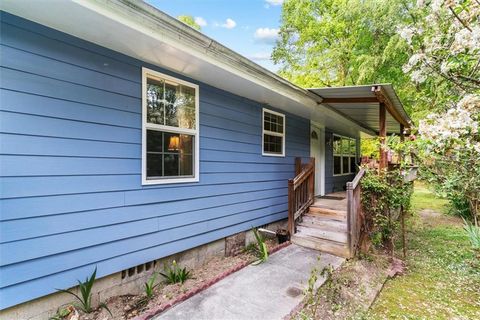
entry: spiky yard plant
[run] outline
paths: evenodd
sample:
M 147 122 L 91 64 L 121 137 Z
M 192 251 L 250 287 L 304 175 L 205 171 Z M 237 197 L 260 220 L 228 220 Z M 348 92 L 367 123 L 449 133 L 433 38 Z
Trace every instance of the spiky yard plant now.
M 260 234 L 256 228 L 252 228 L 253 233 L 257 242 L 257 254 L 259 258 L 260 259 L 253 263 L 255 264 L 253 265 L 257 265 L 267 261 L 268 259 L 268 249 L 266 245 L 264 237 Z
M 480 227 L 476 226 L 470 222 L 464 219 L 464 229 L 466 232 L 468 236 L 472 246 L 473 250 L 480 256 Z
M 159 273 L 166 278 L 167 283 L 172 284 L 176 283 L 180 283 L 182 284 L 187 280 L 191 278 L 192 278 L 191 271 L 188 271 L 186 267 L 182 268 L 180 268 L 177 264 L 175 260 L 174 259 L 171 266 L 165 265 L 165 269 L 163 273 Z
M 154 291 L 154 289 L 158 286 L 158 282 L 156 285 L 155 282 L 157 277 L 157 273 L 155 271 L 145 284 L 145 293 L 148 300 L 149 298 L 149 300 L 153 297 Z
M 77 280 L 79 284 L 78 286 L 80 291 L 80 296 L 70 290 L 60 289 L 56 289 L 61 292 L 67 293 L 74 296 L 79 302 L 79 307 L 83 312 L 89 313 L 93 311 L 91 302 L 92 296 L 92 290 L 96 277 L 97 268 L 96 267 L 91 276 L 86 278 L 84 282 Z

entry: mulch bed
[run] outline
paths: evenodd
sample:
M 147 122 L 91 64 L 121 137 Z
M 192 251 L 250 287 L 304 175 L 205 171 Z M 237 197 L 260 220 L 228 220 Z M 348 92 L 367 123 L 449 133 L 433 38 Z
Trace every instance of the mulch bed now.
M 70 319 L 89 320 L 126 319 L 143 320 L 147 320 L 179 303 L 204 290 L 231 274 L 241 269 L 258 259 L 251 253 L 247 251 L 233 257 L 215 257 L 211 259 L 203 265 L 190 270 L 193 276 L 182 284 L 170 284 L 162 283 L 155 288 L 155 293 L 153 299 L 147 300 L 144 295 L 127 295 L 117 296 L 110 298 L 105 302 L 112 315 L 104 308 L 100 308 L 88 314 L 80 312 L 75 316 Z M 269 239 L 266 241 L 270 254 L 289 245 L 289 242 L 278 245 L 276 239 Z M 161 276 L 157 279 L 161 280 Z

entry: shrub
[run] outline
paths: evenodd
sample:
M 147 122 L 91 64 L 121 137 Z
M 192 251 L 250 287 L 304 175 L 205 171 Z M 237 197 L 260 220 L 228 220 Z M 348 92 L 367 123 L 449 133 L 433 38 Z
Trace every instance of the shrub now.
M 450 214 L 461 217 L 465 219 L 470 219 L 472 215 L 470 208 L 470 205 L 468 200 L 466 197 L 453 194 L 447 194 L 447 198 L 449 201 L 450 206 L 449 211 Z
M 364 177 L 361 181 L 362 193 L 361 197 L 364 214 L 364 218 L 362 228 L 362 232 L 366 237 L 361 242 L 370 242 L 377 246 L 383 245 L 391 248 L 393 245 L 393 239 L 399 224 L 398 219 L 395 214 L 396 210 L 403 206 L 404 211 L 409 211 L 410 207 L 410 202 L 413 191 L 413 183 L 408 183 L 404 184 L 402 170 L 398 169 L 386 172 L 381 175 L 377 174 L 376 170 L 367 170 Z

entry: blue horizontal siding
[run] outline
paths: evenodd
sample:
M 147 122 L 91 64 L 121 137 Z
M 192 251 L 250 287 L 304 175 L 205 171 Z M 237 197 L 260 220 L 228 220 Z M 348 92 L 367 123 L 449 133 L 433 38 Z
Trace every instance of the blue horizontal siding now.
M 290 114 L 286 115 L 286 157 L 262 157 L 262 105 L 199 82 L 200 89 L 200 183 L 141 186 L 141 67 L 145 66 L 191 82 L 195 81 L 48 28 L 1 12 L 0 133 L 0 308 L 5 308 L 76 284 L 76 279 L 82 279 L 98 266 L 98 276 L 104 276 L 171 254 L 192 248 L 256 226 L 287 218 L 287 179 L 294 176 L 294 157 L 309 157 L 309 121 Z

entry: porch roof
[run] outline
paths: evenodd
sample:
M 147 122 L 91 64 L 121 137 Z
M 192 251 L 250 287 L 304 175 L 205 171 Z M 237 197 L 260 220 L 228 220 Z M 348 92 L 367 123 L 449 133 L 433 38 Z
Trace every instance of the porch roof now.
M 387 111 L 386 116 L 386 127 L 388 133 L 400 133 L 400 123 L 406 128 L 411 128 L 411 121 L 395 91 L 391 84 L 374 84 L 370 85 L 365 85 L 338 87 L 313 88 L 308 90 L 318 95 L 321 99 L 321 104 L 328 106 L 365 128 L 378 133 L 380 129 L 379 112 L 380 103 L 384 103 Z

